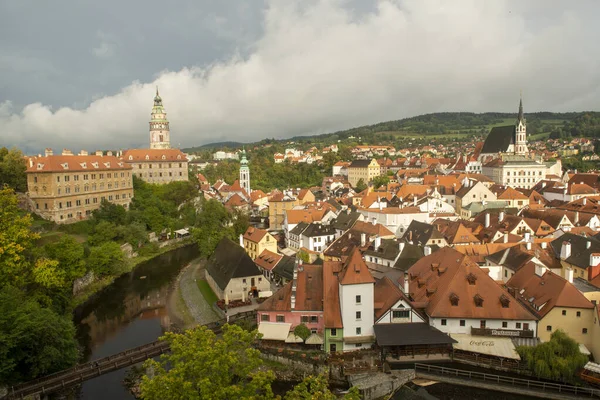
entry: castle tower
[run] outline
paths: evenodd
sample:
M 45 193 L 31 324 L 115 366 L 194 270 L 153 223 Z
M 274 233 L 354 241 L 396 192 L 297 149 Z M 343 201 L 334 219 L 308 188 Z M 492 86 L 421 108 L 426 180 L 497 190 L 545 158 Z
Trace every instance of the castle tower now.
M 250 171 L 248 165 L 248 161 L 247 161 L 245 149 L 242 149 L 242 158 L 240 162 L 241 165 L 240 168 L 239 182 L 241 187 L 246 191 L 249 196 L 251 192 L 250 183 Z
M 151 112 L 150 131 L 150 149 L 166 149 L 170 148 L 170 136 L 169 123 L 166 117 L 166 113 L 163 107 L 161 98 L 159 95 L 158 86 L 156 90 L 156 95 L 154 99 L 154 105 Z
M 517 120 L 515 124 L 515 138 L 514 143 L 515 154 L 524 155 L 528 154 L 527 142 L 526 135 L 526 120 L 524 116 L 523 111 L 522 97 L 521 95 Z

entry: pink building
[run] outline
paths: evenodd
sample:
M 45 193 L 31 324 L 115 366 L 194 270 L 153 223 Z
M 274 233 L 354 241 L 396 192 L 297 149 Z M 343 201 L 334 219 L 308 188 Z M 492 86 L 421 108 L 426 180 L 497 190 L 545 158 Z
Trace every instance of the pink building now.
M 264 322 L 280 324 L 289 326 L 289 331 L 293 331 L 296 326 L 303 323 L 314 333 L 323 333 L 324 328 L 323 307 L 323 279 L 322 266 L 314 265 L 300 265 L 295 266 L 293 280 L 289 282 L 272 296 L 260 305 L 257 311 L 257 322 L 259 326 Z

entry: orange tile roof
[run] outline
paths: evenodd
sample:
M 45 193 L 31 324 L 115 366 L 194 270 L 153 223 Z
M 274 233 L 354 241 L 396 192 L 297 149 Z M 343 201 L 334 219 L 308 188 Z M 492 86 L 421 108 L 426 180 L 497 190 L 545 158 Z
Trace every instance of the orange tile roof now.
M 266 230 L 261 229 L 250 226 L 247 229 L 243 236 L 243 238 L 253 242 L 256 243 L 260 242 L 268 233 Z
M 322 209 L 313 209 L 291 210 L 285 210 L 288 224 L 297 224 L 301 222 L 305 222 L 309 223 L 321 221 L 328 210 L 324 208 Z
M 125 162 L 150 162 L 163 161 L 188 162 L 185 154 L 178 149 L 132 149 L 124 151 L 122 158 Z
M 384 237 L 395 237 L 394 233 L 384 226 L 380 224 L 373 224 L 369 222 L 360 221 L 356 221 L 356 222 L 353 226 L 353 230 L 373 236 Z
M 546 271 L 541 277 L 535 273 L 535 264 L 530 262 L 515 273 L 507 283 L 507 287 L 516 288 L 520 300 L 529 305 L 540 317 L 544 316 L 555 307 L 565 307 L 591 309 L 595 307 L 577 288 L 565 279 L 550 271 Z
M 27 164 L 27 172 L 83 172 L 88 171 L 92 172 L 99 171 L 126 170 L 132 170 L 131 166 L 114 156 L 78 155 L 53 155 L 51 156 L 34 157 L 30 158 L 31 164 Z
M 529 197 L 514 189 L 510 187 L 509 186 L 506 190 L 499 195 L 497 197 L 498 200 L 527 200 L 530 198 Z
M 267 195 L 261 190 L 252 190 L 252 192 L 250 195 L 251 202 L 254 202 L 260 199 L 267 197 Z
M 410 294 L 414 301 L 426 304 L 425 309 L 430 317 L 519 320 L 532 320 L 536 319 L 528 310 L 516 301 L 488 275 L 477 266 L 469 257 L 462 254 L 453 248 L 445 247 L 419 260 L 408 270 Z M 480 299 L 484 302 L 481 307 L 476 307 L 475 299 Z M 509 299 L 508 307 L 502 307 L 501 300 Z M 453 305 L 452 300 L 457 302 Z
M 341 313 L 339 291 L 339 284 L 337 274 L 341 268 L 342 263 L 337 261 L 325 261 L 323 267 L 323 288 L 324 292 L 323 297 L 324 327 L 329 328 L 335 328 L 339 329 L 343 328 Z
M 240 207 L 248 204 L 239 194 L 235 193 L 228 199 L 224 205 L 224 206 L 229 208 L 234 207 Z
M 362 257 L 361 251 L 357 248 L 355 248 L 345 262 L 342 271 L 339 276 L 340 280 L 340 284 L 344 285 L 361 284 L 375 283 L 375 281 Z
M 271 251 L 266 248 L 254 261 L 256 265 L 266 270 L 271 271 L 279 262 L 283 257 L 283 255 L 278 254 Z
M 386 276 L 385 276 L 375 284 L 374 291 L 375 316 L 375 320 L 379 319 L 382 316 L 399 300 L 404 297 L 402 292 L 397 285 Z

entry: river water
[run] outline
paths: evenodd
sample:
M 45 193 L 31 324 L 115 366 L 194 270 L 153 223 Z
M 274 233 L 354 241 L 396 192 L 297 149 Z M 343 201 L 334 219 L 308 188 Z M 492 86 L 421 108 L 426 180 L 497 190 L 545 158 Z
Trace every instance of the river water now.
M 171 322 L 167 310 L 168 293 L 180 270 L 198 255 L 197 245 L 190 245 L 166 253 L 141 264 L 133 271 L 119 278 L 111 285 L 103 290 L 75 311 L 75 321 L 78 331 L 78 339 L 82 347 L 86 361 L 97 359 L 154 341 L 170 326 Z M 122 369 L 85 382 L 78 393 L 78 399 L 85 400 L 109 399 L 114 400 L 130 400 L 134 399 L 122 383 L 129 369 Z

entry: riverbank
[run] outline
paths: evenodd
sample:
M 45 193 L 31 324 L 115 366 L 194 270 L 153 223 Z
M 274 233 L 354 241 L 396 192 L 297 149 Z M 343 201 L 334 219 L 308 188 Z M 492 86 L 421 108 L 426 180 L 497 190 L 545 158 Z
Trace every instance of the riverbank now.
M 117 275 L 109 275 L 96 280 L 87 286 L 79 293 L 73 297 L 72 302 L 73 308 L 83 304 L 91 298 L 91 297 L 110 285 L 118 278 L 134 270 L 138 265 L 168 252 L 194 243 L 194 241 L 191 237 L 160 248 L 155 252 L 141 256 L 130 258 L 125 260 L 125 267 L 121 273 Z

